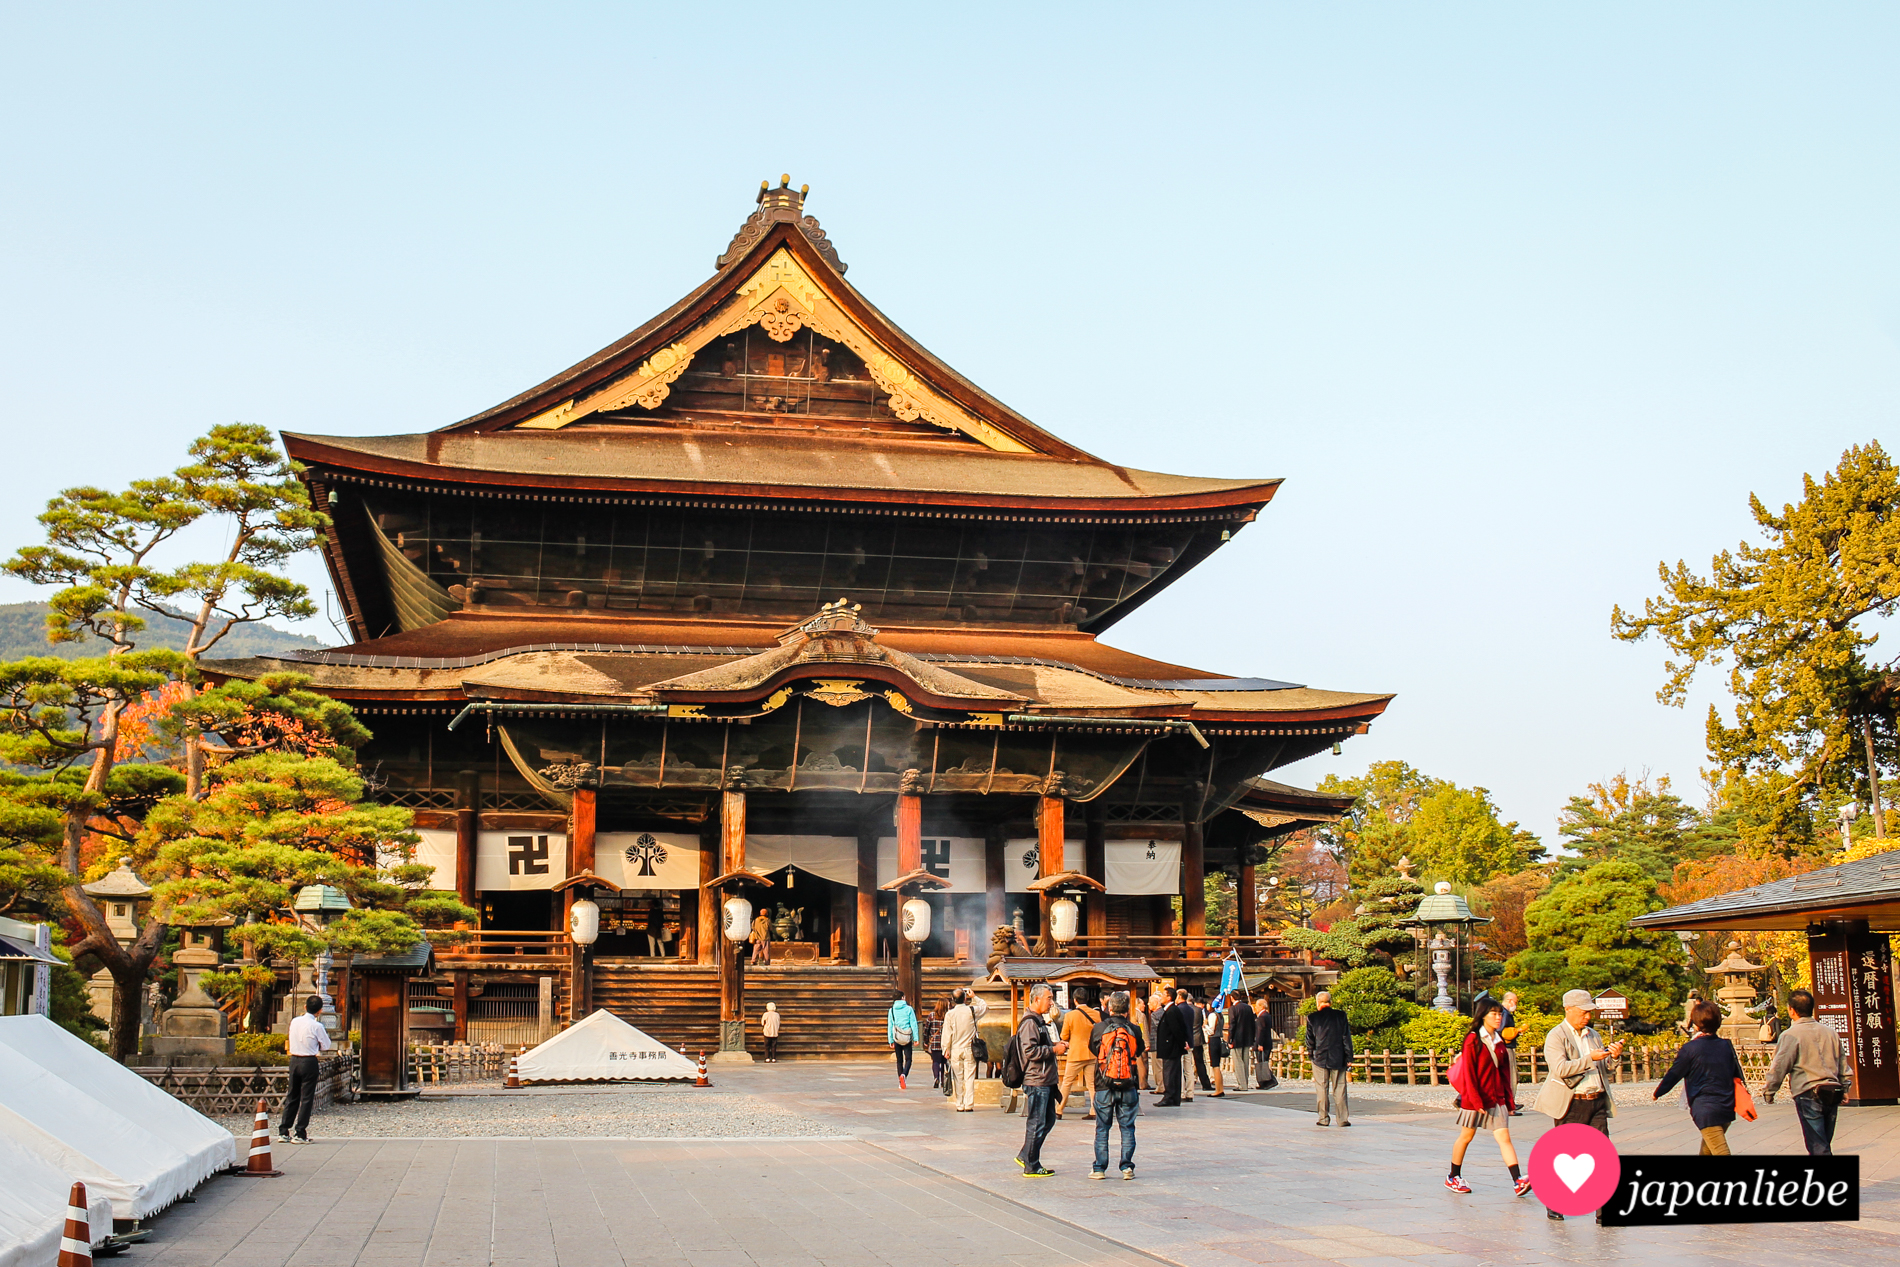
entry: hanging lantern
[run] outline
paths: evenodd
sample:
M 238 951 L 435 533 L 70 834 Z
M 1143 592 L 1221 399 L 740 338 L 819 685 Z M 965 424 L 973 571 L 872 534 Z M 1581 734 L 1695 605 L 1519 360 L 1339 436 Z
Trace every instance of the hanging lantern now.
M 728 940 L 736 943 L 744 941 L 749 937 L 753 913 L 752 904 L 744 897 L 733 896 L 727 898 L 723 904 L 723 933 Z
M 931 930 L 932 910 L 928 902 L 920 898 L 911 898 L 902 905 L 902 933 L 905 938 L 914 943 L 921 943 L 928 939 Z
M 579 945 L 586 946 L 594 944 L 598 938 L 600 926 L 600 909 L 593 900 L 582 898 L 573 904 L 570 915 L 570 930 L 573 941 Z
M 1050 931 L 1056 942 L 1065 944 L 1074 940 L 1077 934 L 1078 924 L 1078 907 L 1076 902 L 1064 896 L 1052 902 L 1050 906 Z

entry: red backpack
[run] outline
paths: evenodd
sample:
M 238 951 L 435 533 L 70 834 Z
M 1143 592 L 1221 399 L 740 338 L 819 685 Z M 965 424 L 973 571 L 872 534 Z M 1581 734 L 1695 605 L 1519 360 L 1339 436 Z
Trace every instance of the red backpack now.
M 1134 1065 L 1136 1044 L 1133 1032 L 1124 1022 L 1111 1025 L 1101 1039 L 1098 1055 L 1100 1074 L 1113 1089 L 1124 1090 L 1136 1085 Z

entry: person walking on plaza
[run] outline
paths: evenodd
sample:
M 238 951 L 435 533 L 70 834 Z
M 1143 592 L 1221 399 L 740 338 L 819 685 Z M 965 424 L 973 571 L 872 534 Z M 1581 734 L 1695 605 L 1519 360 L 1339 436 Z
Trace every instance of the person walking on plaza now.
M 1544 1057 L 1549 1073 L 1531 1107 L 1553 1118 L 1558 1125 L 1584 1124 L 1607 1136 L 1614 1107 L 1601 1062 L 1621 1056 L 1621 1042 L 1605 1047 L 1590 1023 L 1597 1005 L 1588 990 L 1574 989 L 1562 995 L 1565 1021 L 1552 1027 L 1545 1040 Z M 1562 1222 L 1564 1215 L 1547 1209 L 1547 1219 Z
M 1075 1006 L 1064 1018 L 1061 1035 L 1068 1048 L 1056 1111 L 1057 1120 L 1063 1119 L 1072 1091 L 1083 1089 L 1088 1110 L 1084 1118 L 1093 1121 L 1096 1084 L 1096 1062 L 1088 1036 L 1102 1020 L 1101 1013 L 1093 1006 L 1094 996 L 1090 987 L 1077 985 L 1072 992 Z
M 1095 1142 L 1091 1179 L 1105 1179 L 1108 1165 L 1108 1139 L 1111 1121 L 1120 1127 L 1120 1172 L 1123 1180 L 1133 1180 L 1136 1142 L 1136 1120 L 1141 1102 L 1137 1074 L 1145 1051 L 1142 1037 L 1129 1018 L 1131 999 L 1129 993 L 1117 991 L 1108 998 L 1107 1016 L 1092 1027 L 1087 1039 L 1088 1049 L 1096 1061 L 1098 1080 L 1094 1094 Z
M 1313 1066 L 1318 1118 L 1316 1125 L 1323 1127 L 1330 1126 L 1335 1115 L 1341 1127 L 1351 1127 L 1349 1112 L 1348 1074 L 1354 1053 L 1350 1025 L 1344 1013 L 1331 1006 L 1331 992 L 1321 991 L 1315 995 L 1315 1010 L 1307 1019 L 1306 1045 Z
M 1041 1147 L 1055 1121 L 1055 1105 L 1060 1057 L 1068 1050 L 1067 1044 L 1053 1037 L 1047 1017 L 1054 1005 L 1054 990 L 1044 982 L 1030 988 L 1029 1013 L 1022 1019 L 1012 1040 L 1017 1043 L 1024 1071 L 1025 1117 L 1024 1144 L 1016 1158 L 1025 1175 L 1031 1177 L 1050 1177 L 1054 1172 L 1041 1163 Z
M 321 995 L 310 995 L 306 1001 L 304 1014 L 293 1019 L 289 1024 L 286 1045 L 289 1056 L 289 1078 L 279 1135 L 280 1141 L 288 1143 L 309 1143 L 308 1126 L 313 1107 L 318 1077 L 318 1055 L 334 1045 L 318 1018 L 325 1004 Z
M 1270 1062 L 1273 1044 L 1273 1033 L 1270 1022 L 1270 1001 L 1264 994 L 1254 1005 L 1255 1028 L 1253 1078 L 1256 1089 L 1268 1090 L 1277 1085 L 1278 1079 L 1272 1072 Z
M 933 1089 L 943 1089 L 943 1079 L 947 1076 L 947 1061 L 941 1043 L 943 1021 L 950 1005 L 947 997 L 938 1002 L 923 1022 L 925 1044 L 931 1061 L 933 1077 Z
M 777 1063 L 778 1042 L 782 1020 L 781 1014 L 777 1010 L 775 1002 L 767 1002 L 759 1024 L 765 1045 L 765 1062 Z
M 919 1022 L 915 1011 L 902 991 L 893 991 L 893 1001 L 887 1014 L 887 1041 L 894 1052 L 900 1089 L 907 1089 L 907 1076 L 911 1069 L 914 1046 L 920 1032 Z
M 1203 1030 L 1207 1063 L 1211 1072 L 1214 1098 L 1225 1097 L 1223 1072 L 1228 1052 L 1228 1044 L 1225 1033 L 1226 1015 L 1220 999 L 1216 998 L 1204 1009 Z
M 1515 991 L 1507 991 L 1502 998 L 1502 1029 L 1509 1068 L 1507 1078 L 1514 1090 L 1517 1084 L 1516 1057 L 1518 1034 L 1517 1012 L 1519 999 Z M 1511 1116 L 1521 1116 L 1524 1111 L 1522 1107 L 1513 1105 Z
M 960 988 L 951 995 L 952 1005 L 945 1014 L 941 1042 L 949 1067 L 946 1075 L 952 1079 L 954 1110 L 960 1112 L 974 1111 L 974 1082 L 978 1071 L 973 1046 L 978 1034 L 978 1020 L 987 1013 L 988 1005 L 969 988 Z
M 1189 1038 L 1197 1084 L 1202 1091 L 1212 1092 L 1214 1088 L 1210 1080 L 1206 1059 L 1206 1010 L 1196 1003 L 1191 992 L 1183 990 L 1183 1005 L 1191 1017 L 1191 1026 Z M 1192 1087 L 1184 1092 L 1183 1098 L 1189 1101 L 1193 1100 Z
M 1230 1048 L 1230 1073 L 1238 1091 L 1249 1086 L 1254 1053 L 1256 1018 L 1244 993 L 1235 990 L 1229 997 L 1225 1023 L 1225 1036 Z
M 1188 1025 L 1192 1023 L 1180 1003 L 1170 1003 L 1151 1006 L 1150 1013 L 1153 1018 L 1156 1046 L 1161 1061 L 1160 1096 L 1155 1102 L 1160 1107 L 1179 1107 L 1182 1102 L 1182 1060 L 1188 1049 Z
M 1150 1062 L 1147 1053 L 1151 1051 L 1153 1043 L 1152 1029 L 1144 997 L 1137 991 L 1131 991 L 1129 1022 L 1143 1039 L 1144 1054 L 1137 1064 L 1137 1090 L 1146 1091 L 1150 1088 Z
M 1530 1180 L 1522 1174 L 1509 1129 L 1509 1117 L 1516 1107 L 1514 1082 L 1509 1078 L 1510 1058 L 1502 1035 L 1504 1011 L 1501 1001 L 1487 997 L 1479 1000 L 1459 1057 L 1463 1084 L 1458 1093 L 1457 1136 L 1445 1187 L 1465 1195 L 1472 1191 L 1460 1172 L 1469 1146 L 1480 1128 L 1493 1133 L 1513 1184 L 1513 1195 L 1521 1197 L 1532 1190 Z
M 1680 1082 L 1685 1084 L 1692 1121 L 1703 1136 L 1699 1155 L 1731 1156 L 1725 1132 L 1737 1117 L 1736 1081 L 1745 1077 L 1731 1041 L 1717 1034 L 1723 1020 L 1721 1008 L 1712 1002 L 1700 1002 L 1691 1012 L 1691 1022 L 1697 1033 L 1679 1048 L 1674 1061 L 1652 1095 L 1658 1101 Z
M 1770 1104 L 1786 1078 L 1809 1155 L 1829 1156 L 1839 1109 L 1852 1075 L 1838 1033 L 1814 1020 L 1815 998 L 1809 990 L 1797 989 L 1789 995 L 1790 1026 L 1780 1034 L 1764 1087 L 1764 1100 Z

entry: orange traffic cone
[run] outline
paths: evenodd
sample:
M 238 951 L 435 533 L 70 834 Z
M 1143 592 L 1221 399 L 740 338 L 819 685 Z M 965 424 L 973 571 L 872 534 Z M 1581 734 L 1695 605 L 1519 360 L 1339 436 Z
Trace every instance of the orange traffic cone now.
M 232 1172 L 245 1177 L 277 1177 L 285 1173 L 274 1168 L 271 1149 L 270 1125 L 266 1101 L 260 1098 L 257 1105 L 253 1134 L 247 1167 L 242 1171 Z
M 92 1259 L 90 1236 L 87 1192 L 83 1182 L 74 1182 L 71 1187 L 63 1234 L 57 1258 L 57 1267 L 91 1267 Z
M 518 1075 L 518 1057 L 509 1057 L 507 1076 L 505 1082 L 505 1087 L 509 1089 L 519 1089 L 523 1086 Z
M 694 1088 L 708 1088 L 712 1086 L 707 1073 L 706 1055 L 703 1050 L 699 1053 L 697 1069 L 697 1078 L 694 1084 Z

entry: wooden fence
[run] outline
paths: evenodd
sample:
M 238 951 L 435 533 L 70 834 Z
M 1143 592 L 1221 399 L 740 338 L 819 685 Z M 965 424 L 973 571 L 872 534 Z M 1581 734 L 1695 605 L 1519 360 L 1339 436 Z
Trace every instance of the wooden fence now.
M 134 1067 L 132 1071 L 207 1116 L 249 1116 L 260 1098 L 266 1102 L 269 1113 L 275 1114 L 288 1090 L 289 1072 L 288 1065 L 236 1066 L 211 1067 L 178 1065 L 167 1067 Z M 355 1051 L 335 1051 L 320 1058 L 315 1103 L 319 1106 L 355 1099 L 358 1061 Z
M 500 1080 L 506 1074 L 506 1055 L 502 1044 L 410 1044 L 409 1068 L 411 1084 L 422 1085 Z
M 1433 1049 L 1426 1051 L 1357 1052 L 1349 1070 L 1349 1081 L 1412 1085 L 1446 1085 L 1446 1072 L 1458 1051 Z M 1677 1047 L 1649 1046 L 1625 1049 L 1620 1058 L 1602 1062 L 1612 1083 L 1659 1081 L 1675 1059 Z M 1270 1063 L 1277 1077 L 1310 1080 L 1313 1066 L 1307 1051 L 1289 1044 L 1275 1047 Z M 1523 1044 L 1517 1049 L 1518 1082 L 1541 1083 L 1547 1074 L 1541 1046 Z M 1736 1048 L 1737 1056 L 1749 1081 L 1760 1086 L 1775 1055 L 1772 1048 Z

